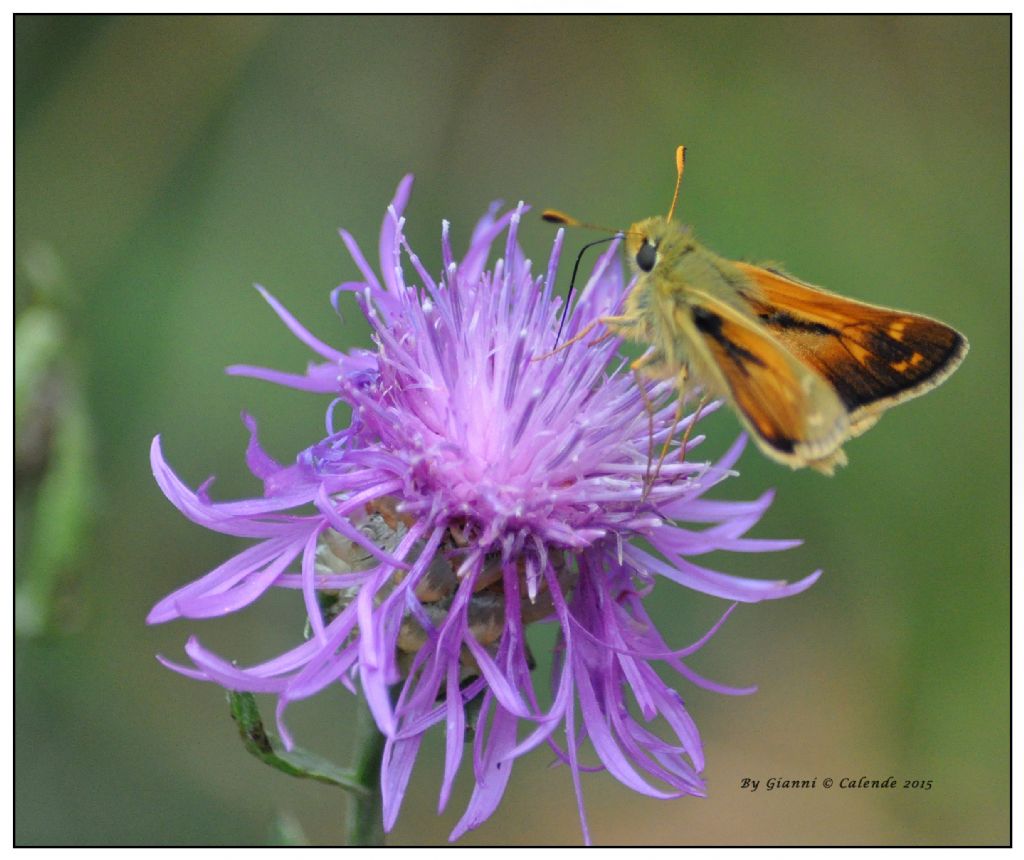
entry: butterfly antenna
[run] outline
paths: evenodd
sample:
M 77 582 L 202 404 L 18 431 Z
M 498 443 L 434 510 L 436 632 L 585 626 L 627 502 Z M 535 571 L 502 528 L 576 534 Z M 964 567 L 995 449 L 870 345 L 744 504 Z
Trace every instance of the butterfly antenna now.
M 568 227 L 591 229 L 612 233 L 613 235 L 587 244 L 581 249 L 575 262 L 570 283 L 560 321 L 555 343 L 557 348 L 568 312 L 577 274 L 585 251 L 596 245 L 611 241 L 620 236 L 624 235 L 624 231 L 599 225 L 583 222 L 561 211 L 552 209 L 546 209 L 540 214 L 543 220 L 553 223 L 561 224 Z
M 584 254 L 588 249 L 597 245 L 612 241 L 622 235 L 617 233 L 616 235 L 596 240 L 585 245 L 581 248 L 574 265 L 569 287 L 567 292 L 565 304 L 560 319 L 558 331 L 556 335 L 555 346 L 557 349 L 570 305 L 570 300 L 572 295 L 577 274 Z
M 669 212 L 666 220 L 671 221 L 675 210 L 680 190 L 681 182 L 683 176 L 685 160 L 685 146 L 678 146 L 676 152 L 677 180 L 673 197 Z
M 558 210 L 550 209 L 546 209 L 540 214 L 543 220 L 553 223 L 561 224 L 568 227 L 591 229 L 618 235 L 622 233 L 622 230 L 589 223 L 580 221 L 565 213 Z

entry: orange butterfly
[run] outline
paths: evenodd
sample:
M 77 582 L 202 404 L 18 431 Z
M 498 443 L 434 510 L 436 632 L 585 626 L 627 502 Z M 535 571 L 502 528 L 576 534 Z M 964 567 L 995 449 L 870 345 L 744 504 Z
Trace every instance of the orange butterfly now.
M 764 454 L 795 469 L 807 466 L 829 475 L 847 460 L 841 445 L 870 428 L 888 407 L 920 395 L 941 383 L 958 367 L 969 349 L 966 338 L 948 325 L 930 318 L 847 299 L 800 281 L 776 269 L 722 258 L 698 243 L 688 228 L 672 220 L 683 172 L 685 148 L 676 149 L 678 179 L 668 217 L 653 217 L 633 224 L 624 234 L 628 258 L 638 277 L 621 315 L 601 317 L 562 347 L 580 340 L 599 322 L 611 334 L 649 345 L 648 351 L 633 363 L 634 369 L 654 378 L 677 378 L 681 409 L 688 381 L 693 377 L 708 395 L 728 399 Z M 588 226 L 558 211 L 546 210 L 544 219 L 572 226 Z

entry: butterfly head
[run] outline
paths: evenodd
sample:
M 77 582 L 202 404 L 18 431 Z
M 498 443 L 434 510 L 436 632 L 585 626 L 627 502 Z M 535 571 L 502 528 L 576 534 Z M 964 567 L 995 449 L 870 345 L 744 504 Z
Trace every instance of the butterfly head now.
M 624 234 L 627 257 L 631 266 L 640 274 L 650 273 L 665 260 L 677 259 L 681 255 L 693 250 L 695 243 L 689 229 L 678 223 L 661 216 L 655 216 L 633 224 Z

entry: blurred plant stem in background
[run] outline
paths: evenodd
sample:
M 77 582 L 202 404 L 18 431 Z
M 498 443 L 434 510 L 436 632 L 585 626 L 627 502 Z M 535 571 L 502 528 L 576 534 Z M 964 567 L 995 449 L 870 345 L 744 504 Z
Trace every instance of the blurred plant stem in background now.
M 75 571 L 84 557 L 99 495 L 92 428 L 84 395 L 80 352 L 75 348 L 68 321 L 76 298 L 62 271 L 60 260 L 50 246 L 38 243 L 28 249 L 23 260 L 32 298 L 15 323 L 15 469 L 16 575 L 15 626 L 19 635 L 33 636 L 49 632 L 58 624 L 68 624 L 81 609 L 65 591 L 73 588 Z

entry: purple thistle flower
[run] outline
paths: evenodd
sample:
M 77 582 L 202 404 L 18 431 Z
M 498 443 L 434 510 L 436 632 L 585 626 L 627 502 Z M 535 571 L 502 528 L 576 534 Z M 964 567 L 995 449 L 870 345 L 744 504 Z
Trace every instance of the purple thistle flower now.
M 273 587 L 299 590 L 309 618 L 309 636 L 290 651 L 261 664 L 241 669 L 190 639 L 185 647 L 192 667 L 161 661 L 184 674 L 235 690 L 276 694 L 278 725 L 286 744 L 292 744 L 282 718 L 287 705 L 337 682 L 364 696 L 386 741 L 381 775 L 386 830 L 394 825 L 424 732 L 440 724 L 447 738 L 439 808 L 444 808 L 463 758 L 471 758 L 475 785 L 468 807 L 449 838 L 453 840 L 490 817 L 502 797 L 516 758 L 544 743 L 571 769 L 584 836 L 589 842 L 581 789 L 580 745 L 588 738 L 603 768 L 637 792 L 661 798 L 704 794 L 701 738 L 679 695 L 651 666 L 660 661 L 699 686 L 725 693 L 747 693 L 705 680 L 683 662 L 708 641 L 736 604 L 795 595 L 812 585 L 820 571 L 794 584 L 733 577 L 698 566 L 691 558 L 713 550 L 761 552 L 790 548 L 799 542 L 744 538 L 771 503 L 771 492 L 752 502 L 708 501 L 705 492 L 728 476 L 744 445 L 742 436 L 716 464 L 670 455 L 647 494 L 651 452 L 694 419 L 690 415 L 676 429 L 670 383 L 638 383 L 611 339 L 590 347 L 582 342 L 540 361 L 555 345 L 561 306 L 552 292 L 563 241 L 558 234 L 544 275 L 534 276 L 515 239 L 524 205 L 499 216 L 497 205 L 477 224 L 466 253 L 456 262 L 443 225 L 441 277 L 435 281 L 405 241 L 402 216 L 413 182 L 406 176 L 387 211 L 380 235 L 380 277 L 349 234 L 340 233 L 364 279 L 337 287 L 331 301 L 352 292 L 373 330 L 378 350 L 336 351 L 313 336 L 261 287 L 261 292 L 291 331 L 323 359 L 301 376 L 241 365 L 228 371 L 335 397 L 327 411 L 327 436 L 283 467 L 262 450 L 250 417 L 247 466 L 265 484 L 262 498 L 214 503 L 203 486 L 193 492 L 172 473 L 155 438 L 150 456 L 157 483 L 182 514 L 210 529 L 255 540 L 252 546 L 156 604 L 147 621 L 222 616 L 244 608 Z M 659 577 L 733 602 L 713 628 L 687 648 L 667 645 L 643 606 Z M 598 260 L 571 313 L 563 340 L 619 305 L 627 289 L 615 257 L 617 241 Z M 558 625 L 548 708 L 539 705 L 525 628 L 540 621 Z M 336 429 L 332 411 L 340 401 L 352 406 L 350 425 Z M 490 249 L 504 232 L 504 255 L 488 270 Z M 667 740 L 647 727 L 659 715 L 671 730 Z M 678 522 L 709 524 L 701 530 L 684 529 Z

